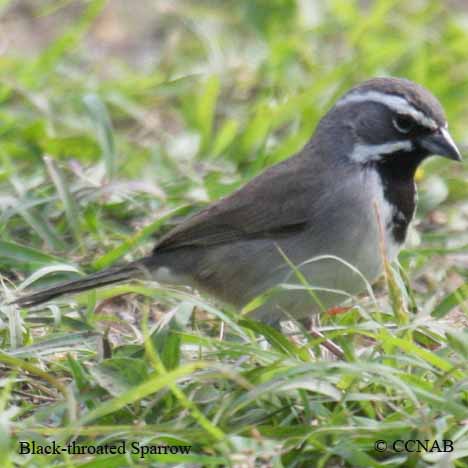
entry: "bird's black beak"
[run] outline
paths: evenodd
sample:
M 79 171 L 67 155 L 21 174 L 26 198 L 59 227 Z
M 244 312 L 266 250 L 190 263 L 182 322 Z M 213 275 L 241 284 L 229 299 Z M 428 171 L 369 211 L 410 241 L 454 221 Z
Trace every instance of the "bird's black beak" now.
M 437 155 L 457 161 L 461 161 L 462 157 L 460 152 L 447 129 L 448 128 L 441 127 L 429 134 L 422 137 L 420 141 L 422 148 L 432 155 Z

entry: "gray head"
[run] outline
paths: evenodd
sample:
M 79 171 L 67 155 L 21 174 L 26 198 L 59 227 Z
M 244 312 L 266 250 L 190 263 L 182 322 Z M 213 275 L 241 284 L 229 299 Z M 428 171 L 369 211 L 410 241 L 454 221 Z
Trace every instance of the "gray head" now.
M 341 98 L 322 120 L 318 126 L 316 135 L 322 140 L 322 145 L 335 147 L 335 153 L 340 159 L 344 158 L 353 163 L 363 164 L 376 163 L 399 163 L 410 168 L 412 172 L 423 159 L 431 155 L 439 155 L 455 160 L 461 160 L 461 155 L 449 133 L 446 118 L 441 104 L 428 90 L 417 84 L 408 80 L 399 78 L 374 78 L 354 87 Z

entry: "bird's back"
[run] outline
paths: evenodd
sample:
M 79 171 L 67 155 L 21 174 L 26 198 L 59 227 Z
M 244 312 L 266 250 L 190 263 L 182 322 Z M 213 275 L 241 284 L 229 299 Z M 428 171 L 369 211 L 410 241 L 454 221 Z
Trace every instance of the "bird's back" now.
M 388 216 L 375 170 L 362 171 L 353 165 L 334 166 L 326 163 L 321 154 L 314 154 L 313 140 L 297 156 L 271 168 L 234 194 L 182 224 L 158 245 L 154 252 L 154 260 L 162 267 L 154 274 L 157 280 L 189 284 L 210 294 L 220 300 L 242 307 L 258 295 L 282 283 L 301 283 L 290 264 L 298 266 L 312 287 L 340 289 L 353 293 L 366 288 L 362 279 L 337 260 L 326 259 L 313 261 L 318 256 L 336 256 L 354 265 L 370 282 L 380 273 L 381 267 L 378 244 L 378 231 L 373 204 L 375 200 L 384 219 Z M 284 307 L 295 315 L 309 315 L 314 306 L 309 293 L 289 291 L 283 295 L 287 303 L 278 296 L 272 299 L 277 308 Z M 331 299 L 322 294 L 325 305 L 336 301 L 336 295 Z M 371 248 L 375 255 L 362 255 Z

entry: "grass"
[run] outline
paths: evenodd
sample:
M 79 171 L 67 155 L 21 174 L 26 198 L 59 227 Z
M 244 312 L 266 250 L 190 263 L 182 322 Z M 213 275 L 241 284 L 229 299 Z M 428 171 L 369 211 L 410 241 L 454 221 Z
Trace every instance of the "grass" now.
M 5 305 L 25 287 L 37 287 L 144 255 L 175 220 L 234 190 L 266 167 L 291 155 L 307 141 L 320 117 L 343 90 L 372 75 L 408 76 L 430 88 L 444 104 L 453 136 L 467 152 L 468 84 L 467 11 L 463 2 L 419 1 L 378 0 L 362 7 L 357 1 L 302 2 L 290 0 L 203 2 L 188 1 L 127 3 L 118 1 L 58 2 L 25 2 L 22 9 L 9 0 L 0 2 L 1 23 L 14 28 L 0 57 L 0 268 L 4 300 L 0 305 L 0 466 L 173 466 L 376 467 L 468 466 L 467 276 L 468 171 L 462 166 L 433 159 L 418 174 L 420 198 L 416 224 L 400 260 L 403 269 L 394 271 L 376 288 L 377 303 L 357 298 L 358 306 L 348 313 L 321 317 L 320 332 L 344 351 L 344 360 L 330 359 L 319 346 L 322 338 L 298 331 L 294 340 L 233 310 L 221 310 L 191 292 L 163 288 L 151 283 L 124 284 L 59 300 L 30 311 Z M 19 441 L 89 445 L 126 444 L 127 453 L 84 455 L 18 455 Z M 453 452 L 376 451 L 375 442 L 424 439 L 431 446 L 453 440 Z M 141 449 L 146 445 L 191 446 L 191 453 L 129 453 L 132 441 Z M 44 27 L 53 31 L 44 40 Z

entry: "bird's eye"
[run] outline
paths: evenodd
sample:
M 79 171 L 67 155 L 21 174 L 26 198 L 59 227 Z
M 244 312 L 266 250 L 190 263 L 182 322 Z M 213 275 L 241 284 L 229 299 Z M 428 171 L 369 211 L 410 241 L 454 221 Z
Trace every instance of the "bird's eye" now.
M 412 117 L 402 114 L 397 114 L 393 119 L 393 124 L 396 129 L 401 133 L 407 134 L 408 133 L 415 127 L 415 123 Z

